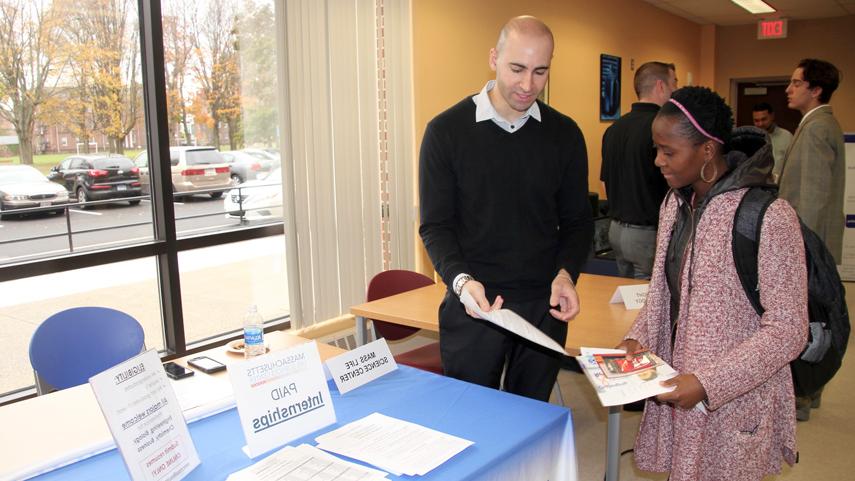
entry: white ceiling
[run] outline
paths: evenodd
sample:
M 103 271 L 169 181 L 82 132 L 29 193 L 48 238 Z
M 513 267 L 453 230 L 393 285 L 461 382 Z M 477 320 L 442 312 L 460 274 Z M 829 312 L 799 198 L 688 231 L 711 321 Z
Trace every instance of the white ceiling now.
M 786 18 L 796 20 L 825 18 L 843 16 L 855 14 L 855 0 L 763 0 L 777 10 L 777 13 L 753 15 L 729 0 L 645 0 L 652 5 L 702 25 L 713 24 L 721 26 L 751 24 L 763 18 Z

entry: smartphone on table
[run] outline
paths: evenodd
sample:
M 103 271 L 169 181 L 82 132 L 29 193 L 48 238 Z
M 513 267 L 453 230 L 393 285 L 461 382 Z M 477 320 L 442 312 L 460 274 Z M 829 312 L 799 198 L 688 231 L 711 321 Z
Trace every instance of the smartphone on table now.
M 175 379 L 180 379 L 192 376 L 194 373 L 193 371 L 174 362 L 168 362 L 163 364 L 164 369 L 168 377 Z
M 189 365 L 202 371 L 209 374 L 217 372 L 226 369 L 226 366 L 220 362 L 207 356 L 200 356 L 198 357 L 192 358 L 187 361 Z

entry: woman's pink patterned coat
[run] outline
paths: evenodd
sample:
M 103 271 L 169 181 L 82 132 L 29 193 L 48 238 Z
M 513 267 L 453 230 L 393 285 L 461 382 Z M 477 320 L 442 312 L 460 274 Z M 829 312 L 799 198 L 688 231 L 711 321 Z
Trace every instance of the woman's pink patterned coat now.
M 635 447 L 635 460 L 640 469 L 659 472 L 670 471 L 670 481 L 757 480 L 768 474 L 779 472 L 782 460 L 793 465 L 796 457 L 794 396 L 789 361 L 798 356 L 806 342 L 808 327 L 806 274 L 803 243 L 796 214 L 786 202 L 777 199 L 767 210 L 762 228 L 758 255 L 761 301 L 766 310 L 762 317 L 758 316 L 746 297 L 736 271 L 731 250 L 732 226 L 735 212 L 746 188 L 721 193 L 710 198 L 696 230 L 690 293 L 688 253 L 682 272 L 680 313 L 673 353 L 670 340 L 669 295 L 664 266 L 668 244 L 681 199 L 670 194 L 661 210 L 654 270 L 646 303 L 626 338 L 635 339 L 651 349 L 681 373 L 694 373 L 705 389 L 708 397 L 708 414 L 647 401 Z

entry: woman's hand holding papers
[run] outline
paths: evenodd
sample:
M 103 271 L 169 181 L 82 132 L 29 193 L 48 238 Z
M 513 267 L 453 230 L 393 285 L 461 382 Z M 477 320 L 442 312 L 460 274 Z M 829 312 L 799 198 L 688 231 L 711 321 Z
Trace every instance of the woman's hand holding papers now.
M 667 387 L 674 386 L 674 390 L 657 396 L 657 401 L 670 403 L 682 409 L 693 409 L 697 404 L 706 399 L 707 395 L 703 386 L 694 374 L 689 374 L 681 374 L 673 378 L 660 382 L 660 384 Z
M 667 387 L 675 387 L 669 392 L 661 394 L 656 396 L 657 401 L 665 403 L 670 403 L 683 409 L 691 409 L 702 401 L 706 399 L 707 395 L 703 386 L 694 374 L 681 374 L 671 378 L 660 382 L 660 385 Z M 645 349 L 640 342 L 634 339 L 625 339 L 614 348 L 627 352 L 627 359 L 631 359 L 631 354 Z

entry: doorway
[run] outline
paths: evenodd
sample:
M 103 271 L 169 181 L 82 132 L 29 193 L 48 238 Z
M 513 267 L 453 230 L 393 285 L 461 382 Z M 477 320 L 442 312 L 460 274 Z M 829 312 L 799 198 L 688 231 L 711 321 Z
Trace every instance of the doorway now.
M 801 119 L 801 112 L 787 108 L 787 97 L 785 91 L 789 82 L 789 77 L 773 77 L 760 79 L 735 79 L 731 81 L 734 88 L 731 92 L 736 92 L 735 119 L 736 126 L 753 125 L 752 113 L 754 104 L 764 102 L 770 103 L 774 111 L 776 125 L 794 133 Z

